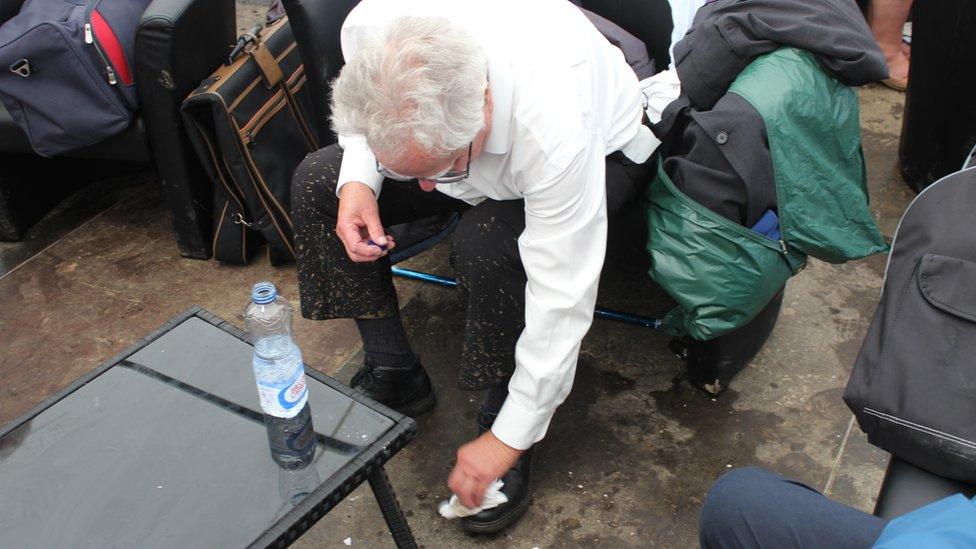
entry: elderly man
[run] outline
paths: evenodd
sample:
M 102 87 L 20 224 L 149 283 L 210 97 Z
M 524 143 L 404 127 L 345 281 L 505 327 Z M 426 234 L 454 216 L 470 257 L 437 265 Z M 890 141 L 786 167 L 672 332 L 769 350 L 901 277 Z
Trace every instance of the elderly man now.
M 564 0 L 495 0 L 489 3 L 459 0 L 363 0 L 343 23 L 341 39 L 346 65 L 334 83 L 333 122 L 340 143 L 310 155 L 296 172 L 293 201 L 302 313 L 310 319 L 355 318 L 363 340 L 367 365 L 352 379 L 356 389 L 406 414 L 417 415 L 433 408 L 435 401 L 430 380 L 406 339 L 400 317 L 387 254 L 396 245 L 383 227 L 450 211 L 464 212 L 454 236 L 451 258 L 466 311 L 459 388 L 486 392 L 477 422 L 480 436 L 460 448 L 448 485 L 468 508 L 479 505 L 490 482 L 501 477 L 509 503 L 464 519 L 463 526 L 471 532 L 497 532 L 515 521 L 529 505 L 533 445 L 543 438 L 556 409 L 571 391 L 581 340 L 590 327 L 606 245 L 608 219 L 632 202 L 647 177 L 643 164 L 652 152 L 652 134 L 642 122 L 642 98 L 636 77 L 619 50 L 612 46 L 577 8 Z

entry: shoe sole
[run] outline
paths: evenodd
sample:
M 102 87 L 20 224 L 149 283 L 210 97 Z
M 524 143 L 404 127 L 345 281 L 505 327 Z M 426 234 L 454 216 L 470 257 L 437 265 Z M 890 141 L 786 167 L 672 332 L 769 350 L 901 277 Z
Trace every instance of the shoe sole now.
M 434 392 L 432 389 L 425 397 L 394 408 L 394 410 L 402 414 L 413 418 L 430 411 L 436 406 L 436 397 Z

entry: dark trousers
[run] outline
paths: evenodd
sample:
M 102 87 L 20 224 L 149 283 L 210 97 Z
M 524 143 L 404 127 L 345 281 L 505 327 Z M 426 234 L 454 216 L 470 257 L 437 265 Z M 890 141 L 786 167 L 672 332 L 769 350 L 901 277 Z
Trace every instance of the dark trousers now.
M 464 331 L 459 386 L 467 390 L 486 389 L 508 379 L 515 369 L 514 353 L 516 342 L 524 326 L 524 297 L 526 278 L 516 240 L 526 227 L 523 200 L 500 201 L 486 200 L 473 207 L 438 192 L 424 192 L 415 181 L 407 182 L 386 180 L 378 200 L 381 221 L 387 226 L 403 223 L 446 212 L 464 212 L 455 231 L 450 258 L 457 275 L 459 296 L 465 309 Z M 352 263 L 335 231 L 338 203 L 335 193 L 342 151 L 336 144 L 310 154 L 298 167 L 293 180 L 292 207 L 302 316 L 312 319 L 389 317 L 398 313 L 398 305 L 388 257 L 369 263 Z M 607 158 L 607 214 L 611 219 L 636 200 L 638 188 L 648 181 L 646 167 L 634 164 L 617 152 Z
M 700 541 L 703 549 L 781 549 L 798 548 L 869 549 L 880 535 L 886 524 L 884 520 L 831 500 L 808 486 L 758 468 L 744 468 L 727 473 L 712 486 L 702 507 L 700 518 Z

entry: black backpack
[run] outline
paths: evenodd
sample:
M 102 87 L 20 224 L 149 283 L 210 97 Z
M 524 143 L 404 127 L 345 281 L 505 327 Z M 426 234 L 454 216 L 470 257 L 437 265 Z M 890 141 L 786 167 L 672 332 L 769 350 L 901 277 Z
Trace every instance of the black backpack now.
M 267 243 L 268 257 L 274 266 L 294 260 L 290 197 L 291 177 L 296 167 L 308 153 L 319 148 L 311 126 L 312 99 L 298 49 L 287 18 L 283 18 L 262 29 L 259 25 L 241 38 L 227 62 L 190 94 L 181 107 L 189 137 L 215 185 L 213 256 L 220 261 L 235 264 L 247 264 L 261 244 Z
M 881 299 L 843 396 L 870 442 L 906 461 L 939 475 L 970 483 L 976 482 L 976 158 L 970 158 L 965 167 L 928 187 L 908 206 L 897 228 L 887 266 Z

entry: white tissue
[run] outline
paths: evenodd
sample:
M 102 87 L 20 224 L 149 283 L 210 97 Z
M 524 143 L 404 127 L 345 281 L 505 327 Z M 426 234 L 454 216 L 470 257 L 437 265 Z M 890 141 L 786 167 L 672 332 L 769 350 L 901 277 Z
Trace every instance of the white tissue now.
M 452 494 L 449 501 L 445 500 L 440 502 L 438 506 L 438 511 L 442 517 L 448 519 L 461 518 L 477 514 L 483 510 L 496 507 L 508 501 L 507 496 L 499 490 L 505 485 L 500 479 L 496 479 L 487 489 L 482 504 L 474 509 L 470 509 L 461 504 L 457 496 Z

